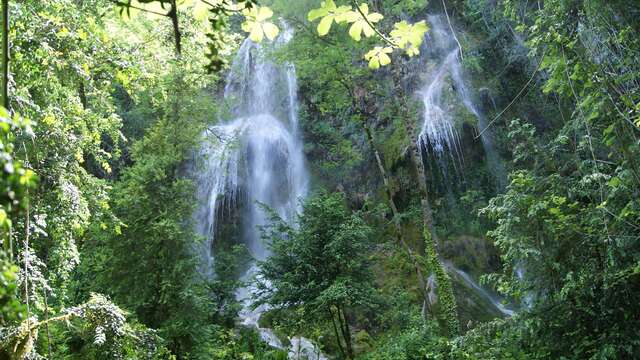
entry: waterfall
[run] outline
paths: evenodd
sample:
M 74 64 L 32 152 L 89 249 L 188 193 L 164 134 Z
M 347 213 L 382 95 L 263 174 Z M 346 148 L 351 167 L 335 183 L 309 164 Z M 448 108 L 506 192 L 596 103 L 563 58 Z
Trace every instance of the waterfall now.
M 468 286 L 474 290 L 482 296 L 498 310 L 502 315 L 507 316 L 511 316 L 515 314 L 515 312 L 507 307 L 497 298 L 484 289 L 473 280 L 469 274 L 462 270 L 457 268 L 450 264 L 447 264 L 447 267 L 452 271 L 458 274 L 463 281 Z
M 460 139 L 450 107 L 452 103 L 450 98 L 444 96 L 445 85 L 449 85 L 446 80 L 450 80 L 450 85 L 466 110 L 476 118 L 482 144 L 484 149 L 489 170 L 495 176 L 498 188 L 502 190 L 505 186 L 506 173 L 502 162 L 495 148 L 491 131 L 483 131 L 487 126 L 487 120 L 478 108 L 467 86 L 462 68 L 457 44 L 450 29 L 446 24 L 442 16 L 431 15 L 428 19 L 431 26 L 426 43 L 435 58 L 440 59 L 439 63 L 431 73 L 426 85 L 419 93 L 424 103 L 424 112 L 422 129 L 417 140 L 420 147 L 432 154 L 440 164 L 440 168 L 443 173 L 446 171 L 445 154 L 449 155 L 452 164 L 457 173 L 461 173 L 464 162 Z
M 215 257 L 214 248 L 218 228 L 232 210 L 242 212 L 242 237 L 249 251 L 254 259 L 262 260 L 269 256 L 268 250 L 261 241 L 259 227 L 268 221 L 262 205 L 272 208 L 283 220 L 292 223 L 308 190 L 308 178 L 298 124 L 298 105 L 295 67 L 291 64 L 276 64 L 265 58 L 265 53 L 289 41 L 293 35 L 292 29 L 283 24 L 284 30 L 274 44 L 257 44 L 247 39 L 243 42 L 233 62 L 224 91 L 225 101 L 229 103 L 233 119 L 212 127 L 205 132 L 203 143 L 197 155 L 203 163 L 196 171 L 197 196 L 199 203 L 194 215 L 197 232 L 206 239 L 200 248 L 202 273 L 209 277 L 215 276 L 213 268 Z M 260 316 L 269 308 L 263 305 L 253 309 L 251 296 L 257 290 L 250 285 L 237 289 L 236 298 L 243 306 L 238 315 L 243 325 L 256 328 L 265 342 L 274 347 L 285 350 L 285 346 L 271 329 L 261 328 L 258 323 Z M 297 359 L 303 355 L 313 360 L 322 360 L 326 359 L 309 340 L 301 337 L 295 337 L 290 340 L 289 359 Z M 250 281 L 259 271 L 254 262 L 241 279 Z
M 450 113 L 445 109 L 442 100 L 441 102 L 443 88 L 445 83 L 445 76 L 453 63 L 457 61 L 457 50 L 449 53 L 441 65 L 438 66 L 430 81 L 424 90 L 420 91 L 424 105 L 423 125 L 418 139 L 419 145 L 432 152 L 440 163 L 442 171 L 447 168 L 443 158 L 445 154 L 450 154 L 454 168 L 461 171 L 462 165 L 462 153 L 459 136 L 455 127 Z
M 450 163 L 457 175 L 461 177 L 464 163 L 461 141 L 455 121 L 454 109 L 456 102 L 477 120 L 478 133 L 483 146 L 488 169 L 495 177 L 498 190 L 505 189 L 506 172 L 494 144 L 491 131 L 485 130 L 488 124 L 485 117 L 476 104 L 464 76 L 458 45 L 445 19 L 438 14 L 427 17 L 432 29 L 427 34 L 426 47 L 436 63 L 435 67 L 430 71 L 425 85 L 418 93 L 423 101 L 424 109 L 422 129 L 417 140 L 422 156 L 429 154 L 435 159 L 447 185 L 453 183 L 446 171 Z M 448 264 L 450 271 L 456 274 L 460 281 L 484 298 L 504 316 L 512 316 L 514 311 L 504 306 L 501 301 L 476 283 L 469 274 Z

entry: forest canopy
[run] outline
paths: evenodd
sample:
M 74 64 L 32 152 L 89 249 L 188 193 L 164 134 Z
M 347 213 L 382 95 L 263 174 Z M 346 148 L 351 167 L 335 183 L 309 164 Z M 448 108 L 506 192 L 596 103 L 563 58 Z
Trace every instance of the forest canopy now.
M 1 0 L 2 79 L 0 121 L 0 359 L 372 359 L 631 359 L 640 355 L 640 38 L 640 4 L 622 0 L 367 0 Z

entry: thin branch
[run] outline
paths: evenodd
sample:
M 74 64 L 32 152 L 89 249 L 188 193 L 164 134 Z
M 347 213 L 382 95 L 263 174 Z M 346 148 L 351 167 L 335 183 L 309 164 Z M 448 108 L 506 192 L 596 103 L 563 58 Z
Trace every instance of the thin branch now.
M 108 0 L 113 4 L 125 7 L 130 8 L 149 13 L 161 16 L 169 17 L 169 13 L 162 13 L 157 11 L 151 10 L 126 3 L 122 2 L 118 0 Z
M 456 35 L 451 23 L 448 13 L 446 5 L 444 0 L 442 0 L 442 2 L 446 17 L 447 17 L 448 23 L 453 36 L 459 48 L 460 58 L 463 59 L 463 54 L 461 45 Z
M 7 111 L 9 111 L 9 105 L 8 83 L 9 65 L 9 40 L 8 36 L 9 30 L 9 18 L 8 20 L 9 12 L 8 6 L 9 8 L 8 0 L 2 0 L 2 92 L 2 104 Z
M 47 321 L 47 323 L 45 323 L 45 327 L 47 336 L 48 356 L 49 359 L 53 359 L 52 354 L 51 338 L 51 334 L 49 326 Z M 45 310 L 44 314 L 46 322 L 49 318 L 49 314 L 48 299 L 46 286 L 43 286 L 43 290 L 44 300 Z
M 217 7 L 215 5 L 210 2 L 206 0 L 200 0 L 200 1 L 213 8 L 213 7 Z
M 394 42 L 379 31 L 377 27 L 372 24 L 367 17 L 362 11 L 355 0 L 352 0 L 352 3 L 368 25 L 372 28 L 379 37 L 390 45 L 394 47 L 399 48 L 399 46 Z
M 27 323 L 27 327 L 30 328 L 31 315 L 30 311 L 29 290 L 29 255 L 30 221 L 29 189 L 27 187 L 26 191 L 26 195 L 27 201 L 25 219 L 25 232 L 24 247 L 23 251 L 24 253 L 23 257 L 25 274 L 24 285 L 25 298 L 27 317 L 26 321 Z M 28 332 L 29 341 L 31 339 L 31 332 Z
M 617 215 L 612 212 L 605 206 L 601 206 L 602 209 L 609 214 L 618 220 L 619 220 L 636 229 L 636 230 L 640 230 L 640 227 L 626 220 L 618 215 Z
M 213 3 L 208 0 L 200 0 L 200 1 L 209 6 L 213 8 L 220 8 L 224 10 L 225 11 L 230 12 L 241 13 L 244 9 L 240 9 L 225 7 L 226 3 L 226 1 L 218 5 L 213 4 Z M 245 10 L 247 8 L 245 5 Z
M 38 328 L 43 325 L 47 325 L 48 323 L 67 320 L 76 315 L 72 312 L 64 314 L 55 317 L 31 324 L 28 328 L 31 330 Z
M 546 49 L 538 63 L 536 68 L 531 77 L 523 87 L 507 106 L 497 115 L 492 119 L 482 131 L 480 131 L 478 135 L 474 137 L 474 141 L 475 140 L 482 136 L 483 133 L 491 127 L 493 123 L 501 117 L 516 101 L 524 92 L 528 87 L 534 79 L 539 70 L 546 51 Z

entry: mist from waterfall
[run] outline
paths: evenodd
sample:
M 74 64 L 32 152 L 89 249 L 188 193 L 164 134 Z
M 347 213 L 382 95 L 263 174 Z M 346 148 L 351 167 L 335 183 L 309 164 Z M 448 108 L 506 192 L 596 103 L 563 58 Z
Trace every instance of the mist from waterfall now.
M 492 305 L 504 316 L 513 316 L 516 312 L 502 303 L 502 300 L 491 294 L 487 290 L 483 289 L 480 285 L 476 283 L 470 275 L 464 271 L 455 267 L 451 264 L 447 264 L 447 267 L 458 275 L 467 286 L 471 288 L 483 297 Z

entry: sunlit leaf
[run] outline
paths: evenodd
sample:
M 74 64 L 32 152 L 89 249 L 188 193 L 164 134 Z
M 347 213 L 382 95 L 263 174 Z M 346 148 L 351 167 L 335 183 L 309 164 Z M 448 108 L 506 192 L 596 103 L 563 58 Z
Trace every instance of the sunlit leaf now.
M 393 47 L 385 47 L 377 46 L 372 50 L 365 54 L 365 59 L 369 61 L 369 67 L 373 69 L 377 69 L 383 66 L 387 65 L 391 63 L 391 59 L 388 54 L 393 52 Z
M 267 7 L 252 7 L 254 8 L 242 10 L 246 21 L 241 24 L 242 30 L 249 33 L 249 38 L 253 41 L 257 43 L 261 42 L 265 36 L 270 40 L 274 40 L 279 33 L 279 29 L 274 23 L 267 21 L 274 15 L 271 9 Z
M 279 33 L 279 28 L 275 25 L 272 23 L 267 22 L 263 24 L 263 30 L 265 34 L 265 35 L 268 39 L 273 40 L 276 38 Z
M 356 41 L 360 41 L 363 33 L 365 37 L 370 37 L 376 34 L 374 29 L 369 23 L 373 24 L 383 19 L 383 15 L 376 13 L 369 13 L 368 4 L 364 3 L 359 5 L 360 11 L 353 9 L 339 18 L 352 24 L 348 34 Z
M 412 57 L 419 54 L 420 52 L 418 47 L 411 46 L 405 49 L 405 53 L 410 57 Z
M 193 10 L 194 18 L 199 21 L 205 20 L 208 14 L 209 10 L 209 9 L 208 5 L 203 2 L 199 1 L 196 1 L 193 6 Z
M 413 56 L 419 54 L 419 48 L 423 41 L 424 36 L 428 29 L 426 22 L 424 20 L 414 24 L 410 24 L 406 21 L 402 21 L 395 24 L 393 29 L 390 33 L 394 42 L 408 54 L 406 55 Z
M 311 21 L 321 18 L 317 28 L 318 34 L 321 36 L 325 36 L 329 32 L 334 21 L 340 23 L 345 21 L 344 15 L 352 9 L 347 6 L 343 6 L 337 7 L 333 0 L 322 1 L 320 8 L 309 11 L 308 16 L 308 20 Z

